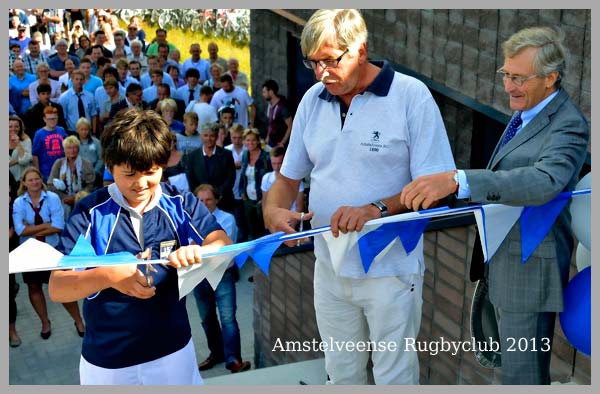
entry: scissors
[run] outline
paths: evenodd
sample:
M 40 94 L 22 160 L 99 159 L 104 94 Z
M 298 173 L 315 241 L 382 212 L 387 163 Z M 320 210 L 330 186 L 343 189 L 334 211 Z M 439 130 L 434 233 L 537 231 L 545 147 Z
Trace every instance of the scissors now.
M 150 263 L 146 263 L 145 268 L 145 273 L 144 275 L 147 283 L 147 287 L 152 287 L 154 279 L 153 278 L 152 273 L 154 272 L 155 273 L 159 271 Z M 149 260 L 151 259 L 151 255 L 152 249 L 150 248 L 146 248 L 143 253 L 140 253 L 140 257 L 143 260 Z M 141 257 L 142 256 L 146 255 L 145 256 L 147 257 Z
M 299 226 L 299 232 L 302 232 L 303 230 L 303 226 L 305 213 L 303 212 L 301 212 L 301 214 Z M 296 246 L 300 246 L 301 244 L 301 239 L 298 239 L 296 245 Z

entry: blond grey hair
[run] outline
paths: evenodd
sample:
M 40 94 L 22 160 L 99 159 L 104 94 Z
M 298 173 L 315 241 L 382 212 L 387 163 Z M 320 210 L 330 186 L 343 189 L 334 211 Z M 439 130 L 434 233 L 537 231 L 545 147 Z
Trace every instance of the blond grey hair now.
M 360 44 L 367 42 L 368 34 L 365 22 L 360 12 L 355 9 L 324 9 L 316 12 L 309 19 L 302 32 L 301 39 L 301 49 L 304 57 L 308 57 L 316 53 L 323 44 L 328 43 L 336 45 L 341 49 L 348 49 L 351 54 L 356 53 Z
M 559 75 L 557 82 L 557 88 L 565 72 L 568 54 L 568 50 L 564 45 L 564 33 L 559 28 L 541 27 L 531 27 L 520 30 L 503 43 L 502 47 L 505 56 L 510 58 L 515 56 L 522 50 L 528 48 L 539 48 L 534 58 L 533 65 L 536 75 L 544 76 L 556 71 Z

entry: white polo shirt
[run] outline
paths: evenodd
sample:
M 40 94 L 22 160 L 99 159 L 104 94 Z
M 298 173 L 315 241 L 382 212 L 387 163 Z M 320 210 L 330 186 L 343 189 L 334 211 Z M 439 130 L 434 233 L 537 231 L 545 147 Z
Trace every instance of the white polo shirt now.
M 354 97 L 346 113 L 346 119 L 342 128 L 339 98 L 328 93 L 321 82 L 317 83 L 306 92 L 299 105 L 293 124 L 290 142 L 281 170 L 286 177 L 298 180 L 310 174 L 311 182 L 309 209 L 315 213 L 311 223 L 313 228 L 328 225 L 332 214 L 341 206 L 361 206 L 399 193 L 406 184 L 419 176 L 453 170 L 455 166 L 447 135 L 438 107 L 426 86 L 417 79 L 395 72 L 386 61 L 371 62 L 382 69 L 366 91 Z M 351 249 L 341 267 L 340 276 L 355 278 L 393 276 L 424 272 L 423 255 L 423 244 L 422 239 L 414 251 L 408 256 L 400 242 L 396 242 L 384 259 L 376 260 L 365 275 L 357 246 Z M 315 254 L 320 261 L 330 262 L 328 249 L 322 236 L 315 236 Z

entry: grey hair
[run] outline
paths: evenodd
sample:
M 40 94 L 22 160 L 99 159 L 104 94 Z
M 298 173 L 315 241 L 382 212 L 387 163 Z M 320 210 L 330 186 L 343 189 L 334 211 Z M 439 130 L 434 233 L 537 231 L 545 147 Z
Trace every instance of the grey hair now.
M 47 62 L 43 61 L 39 62 L 36 66 L 36 71 L 41 67 L 46 67 L 44 68 L 50 69 L 49 64 Z
M 506 57 L 512 57 L 522 50 L 531 47 L 539 49 L 534 58 L 533 65 L 536 74 L 540 76 L 544 76 L 556 71 L 559 75 L 556 84 L 560 88 L 560 81 L 565 73 L 567 59 L 569 55 L 567 49 L 564 45 L 564 32 L 558 28 L 544 27 L 530 27 L 518 31 L 502 44 L 502 48 Z
M 336 45 L 341 49 L 348 49 L 350 53 L 354 54 L 358 49 L 359 45 L 367 42 L 368 34 L 365 22 L 360 12 L 355 9 L 323 9 L 316 12 L 312 15 L 306 24 L 302 32 L 301 39 L 301 49 L 304 57 L 312 56 L 325 43 L 330 43 Z

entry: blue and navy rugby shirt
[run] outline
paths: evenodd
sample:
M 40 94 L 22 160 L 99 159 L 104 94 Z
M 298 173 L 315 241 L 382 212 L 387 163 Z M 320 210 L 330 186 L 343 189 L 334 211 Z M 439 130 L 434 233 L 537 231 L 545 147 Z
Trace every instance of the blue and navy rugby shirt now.
M 140 299 L 126 295 L 110 287 L 86 298 L 82 307 L 86 324 L 86 334 L 83 341 L 82 356 L 89 362 L 102 368 L 122 368 L 154 360 L 180 350 L 190 341 L 191 332 L 186 309 L 185 298 L 179 300 L 176 268 L 154 265 L 159 271 L 153 275 L 157 293 L 149 299 Z M 195 241 L 199 246 L 208 234 L 221 228 L 203 204 L 191 192 L 181 194 L 170 185 L 162 183 L 148 209 L 142 215 L 141 225 L 143 245 L 139 242 L 134 230 L 129 211 L 118 203 L 119 196 L 112 196 L 107 187 L 100 189 L 82 200 L 75 208 L 69 218 L 62 236 L 62 252 L 66 254 L 71 251 L 79 235 L 84 234 L 91 242 L 97 255 L 126 251 L 135 254 L 150 247 L 153 259 L 164 257 L 171 251 Z

